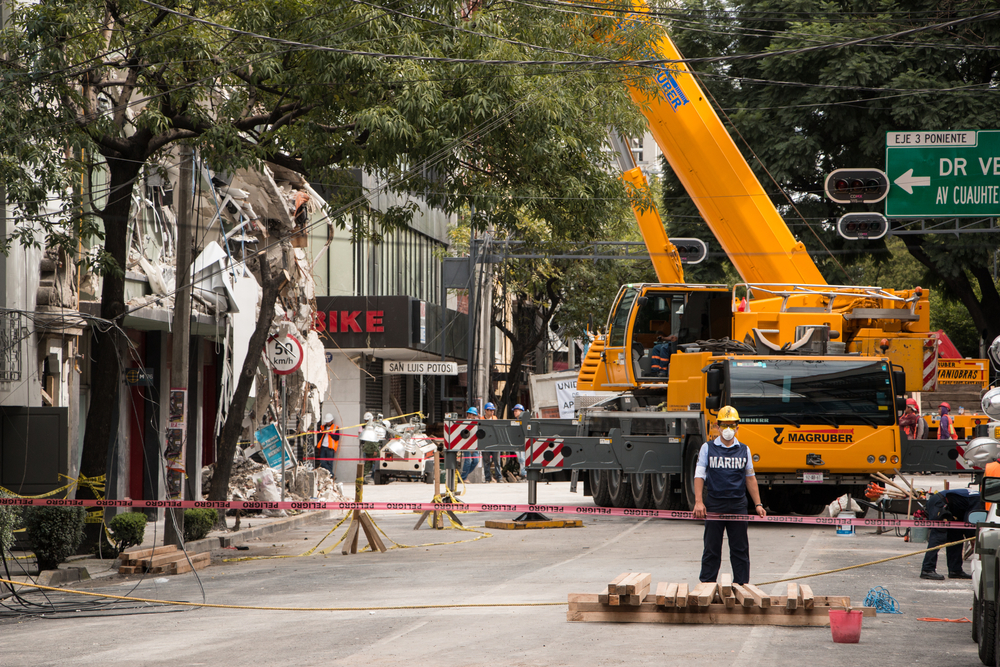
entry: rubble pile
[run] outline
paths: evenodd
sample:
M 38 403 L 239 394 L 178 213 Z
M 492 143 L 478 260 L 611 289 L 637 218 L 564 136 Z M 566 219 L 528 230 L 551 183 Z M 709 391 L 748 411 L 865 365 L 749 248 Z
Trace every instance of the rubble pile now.
M 229 485 L 228 499 L 236 501 L 253 501 L 276 502 L 280 500 L 282 476 L 280 472 L 247 456 L 243 449 L 238 448 Z M 342 484 L 335 481 L 329 472 L 324 468 L 312 469 L 300 465 L 296 469 L 288 471 L 289 484 L 285 494 L 286 501 L 301 501 L 318 500 L 332 502 L 345 502 L 351 500 L 344 495 Z M 206 497 L 209 491 L 214 470 L 214 464 L 202 468 L 202 492 Z M 264 516 L 287 516 L 285 510 L 265 510 Z

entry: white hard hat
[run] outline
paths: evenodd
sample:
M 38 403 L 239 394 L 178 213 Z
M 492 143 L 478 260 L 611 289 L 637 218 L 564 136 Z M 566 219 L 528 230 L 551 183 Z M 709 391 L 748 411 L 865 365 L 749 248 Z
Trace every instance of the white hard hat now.
M 324 423 L 330 423 L 334 422 L 334 416 L 330 413 L 325 413 L 323 419 L 324 419 Z

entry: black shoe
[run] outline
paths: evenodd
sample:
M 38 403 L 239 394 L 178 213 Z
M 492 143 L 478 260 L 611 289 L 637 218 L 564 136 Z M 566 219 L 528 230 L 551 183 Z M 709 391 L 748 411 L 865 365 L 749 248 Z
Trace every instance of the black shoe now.
M 945 578 L 944 576 L 933 571 L 922 571 L 920 575 L 920 579 L 940 580 L 944 580 Z
M 967 580 L 972 579 L 972 575 L 962 571 L 955 573 L 949 573 L 949 579 L 965 579 Z

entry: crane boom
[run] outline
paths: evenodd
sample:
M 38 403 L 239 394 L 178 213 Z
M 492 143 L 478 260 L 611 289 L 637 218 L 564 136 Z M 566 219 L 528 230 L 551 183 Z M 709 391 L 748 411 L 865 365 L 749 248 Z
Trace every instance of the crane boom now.
M 649 193 L 648 181 L 641 169 L 637 167 L 633 155 L 629 146 L 616 131 L 610 128 L 608 136 L 622 172 L 621 179 L 635 196 L 632 204 L 633 212 L 659 282 L 664 283 L 684 283 L 684 272 L 677 248 L 670 240 L 655 203 L 637 201 Z
M 739 274 L 746 282 L 827 285 L 803 244 L 795 239 L 723 125 L 694 76 L 683 62 L 655 67 L 656 95 L 651 95 L 634 82 L 628 84 L 630 94 L 648 120 L 649 129 L 668 161 Z M 680 61 L 684 57 L 661 29 L 641 59 Z M 618 23 L 619 30 L 630 30 L 647 21 L 648 7 L 643 0 L 633 0 L 637 11 Z

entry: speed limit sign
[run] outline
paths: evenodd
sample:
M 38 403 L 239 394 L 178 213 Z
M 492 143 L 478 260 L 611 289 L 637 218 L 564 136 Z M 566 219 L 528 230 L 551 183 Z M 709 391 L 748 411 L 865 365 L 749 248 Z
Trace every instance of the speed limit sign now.
M 300 342 L 293 335 L 287 334 L 283 336 L 273 336 L 268 340 L 266 351 L 275 373 L 285 375 L 295 372 L 301 365 L 303 358 L 303 349 Z

